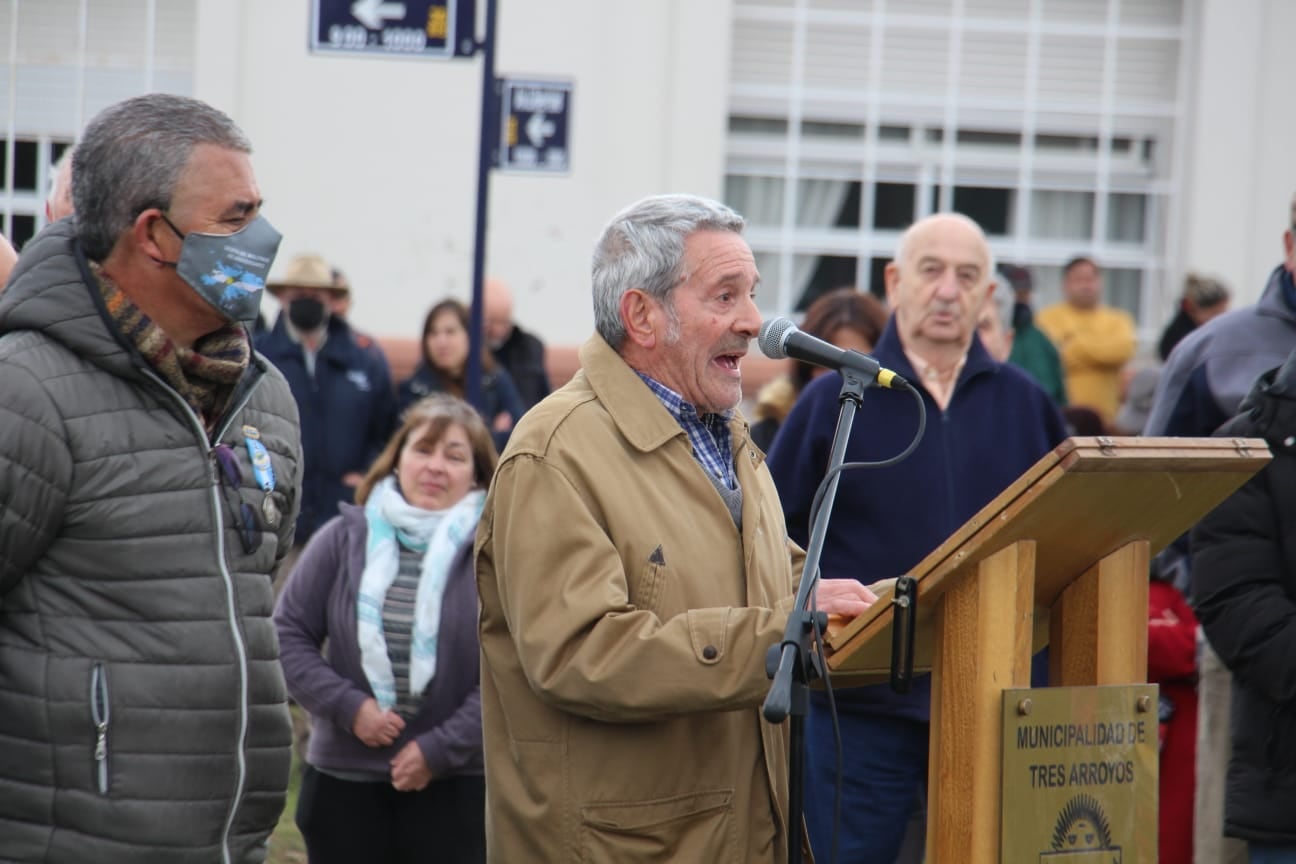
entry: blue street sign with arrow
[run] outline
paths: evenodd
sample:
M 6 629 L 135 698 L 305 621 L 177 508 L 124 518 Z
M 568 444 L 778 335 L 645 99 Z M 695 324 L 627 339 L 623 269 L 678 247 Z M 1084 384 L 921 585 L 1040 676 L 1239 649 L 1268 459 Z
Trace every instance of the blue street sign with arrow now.
M 572 83 L 564 81 L 542 81 L 502 79 L 500 100 L 502 115 L 499 167 L 504 170 L 564 173 L 570 170 L 569 129 Z
M 446 58 L 471 55 L 475 52 L 474 27 L 475 13 L 474 0 L 334 0 L 312 0 L 312 21 L 310 35 L 310 49 L 315 52 L 357 53 L 427 58 Z

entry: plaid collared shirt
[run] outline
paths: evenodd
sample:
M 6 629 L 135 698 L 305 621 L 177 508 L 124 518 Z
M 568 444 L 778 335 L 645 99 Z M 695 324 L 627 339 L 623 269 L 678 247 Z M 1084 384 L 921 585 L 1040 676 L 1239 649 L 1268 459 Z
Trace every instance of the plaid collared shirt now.
M 732 443 L 729 423 L 733 416 L 732 410 L 719 414 L 699 415 L 695 407 L 686 401 L 676 392 L 639 371 L 639 376 L 659 399 L 668 412 L 677 420 L 688 435 L 695 458 L 710 474 L 725 483 L 728 489 L 737 489 L 736 474 L 733 465 Z

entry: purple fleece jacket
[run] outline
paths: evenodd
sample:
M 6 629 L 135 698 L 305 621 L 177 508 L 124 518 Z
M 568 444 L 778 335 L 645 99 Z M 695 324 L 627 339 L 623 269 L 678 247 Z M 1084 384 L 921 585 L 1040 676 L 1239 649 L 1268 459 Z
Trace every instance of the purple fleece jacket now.
M 443 599 L 435 675 L 424 690 L 419 711 L 392 746 L 369 748 L 350 732 L 359 706 L 373 695 L 362 667 L 358 644 L 356 602 L 365 559 L 367 527 L 362 508 L 342 504 L 341 511 L 312 537 L 288 580 L 274 613 L 284 672 L 291 696 L 311 714 L 311 735 L 307 761 L 317 769 L 388 774 L 390 761 L 409 740 L 416 740 L 435 779 L 450 775 L 481 775 L 483 770 L 477 627 L 478 605 L 470 539 L 455 556 Z

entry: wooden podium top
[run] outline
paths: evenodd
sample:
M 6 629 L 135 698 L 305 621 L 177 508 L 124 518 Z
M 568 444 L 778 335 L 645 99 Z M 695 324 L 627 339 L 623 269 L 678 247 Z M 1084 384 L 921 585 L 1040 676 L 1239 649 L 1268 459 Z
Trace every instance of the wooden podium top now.
M 1049 608 L 1067 585 L 1103 557 L 1134 540 L 1147 539 L 1153 555 L 1182 534 L 1265 465 L 1271 457 L 1263 439 L 1077 437 L 1068 439 L 1040 460 L 919 563 L 910 574 L 917 579 L 918 594 L 915 669 L 930 670 L 934 600 L 983 559 L 1019 540 L 1036 540 L 1036 608 Z M 829 669 L 845 679 L 838 686 L 888 679 L 890 672 L 892 606 L 888 581 L 871 610 L 846 624 L 831 623 L 826 636 Z M 1048 614 L 1036 614 L 1036 650 L 1047 641 Z

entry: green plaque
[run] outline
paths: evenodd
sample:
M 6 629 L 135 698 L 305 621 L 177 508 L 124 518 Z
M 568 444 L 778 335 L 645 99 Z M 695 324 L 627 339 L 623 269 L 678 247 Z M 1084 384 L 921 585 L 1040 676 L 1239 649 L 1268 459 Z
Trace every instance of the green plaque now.
M 1158 767 L 1158 687 L 1150 684 L 1118 686 L 1012 689 L 1003 691 L 1003 727 L 1001 861 L 1005 864 L 1157 864 Z

